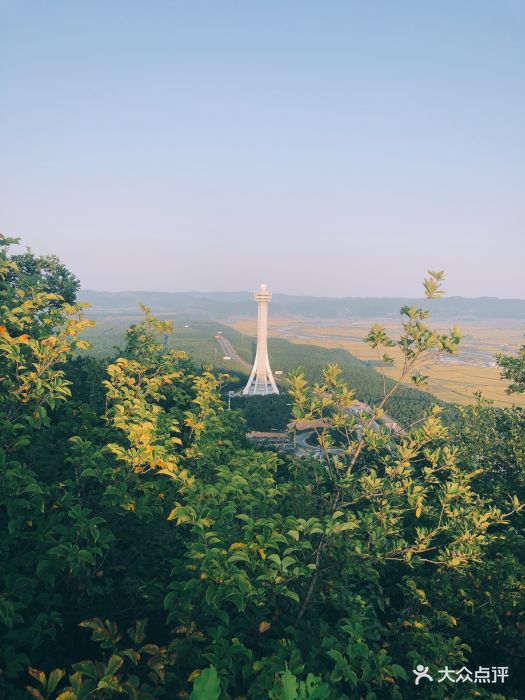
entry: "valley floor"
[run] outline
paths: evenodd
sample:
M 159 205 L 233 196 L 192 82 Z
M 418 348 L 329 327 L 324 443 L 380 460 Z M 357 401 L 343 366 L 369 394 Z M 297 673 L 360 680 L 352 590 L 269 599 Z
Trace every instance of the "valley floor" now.
M 515 321 L 504 320 L 458 324 L 464 336 L 458 356 L 438 355 L 421 365 L 420 371 L 429 376 L 428 391 L 444 401 L 465 404 L 473 403 L 475 392 L 479 392 L 499 406 L 509 406 L 514 403 L 525 407 L 525 397 L 517 395 L 509 396 L 505 391 L 507 384 L 501 378 L 495 357 L 496 353 L 515 353 L 523 341 L 524 329 Z M 281 318 L 269 320 L 269 336 L 285 339 L 292 342 L 330 348 L 343 348 L 362 360 L 371 362 L 380 370 L 377 353 L 362 341 L 372 324 L 379 321 L 384 324 L 389 334 L 396 340 L 400 325 L 392 319 L 362 319 L 355 321 Z M 256 318 L 223 320 L 222 323 L 250 336 L 256 335 Z M 394 365 L 384 368 L 385 375 L 394 379 L 399 375 L 400 363 L 400 353 L 391 352 L 395 360 Z M 450 324 L 436 322 L 435 326 L 444 332 L 449 330 Z

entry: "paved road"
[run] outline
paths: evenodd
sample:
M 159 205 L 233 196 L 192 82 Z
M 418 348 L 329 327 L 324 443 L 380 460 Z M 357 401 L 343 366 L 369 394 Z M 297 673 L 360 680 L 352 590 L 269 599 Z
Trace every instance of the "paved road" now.
M 297 448 L 311 452 L 315 452 L 322 456 L 322 450 L 319 446 L 315 446 L 308 443 L 308 440 L 314 435 L 315 431 L 311 430 L 297 434 L 296 438 L 296 442 Z M 328 448 L 328 454 L 337 454 L 342 455 L 344 454 L 344 450 L 340 448 Z
M 243 359 L 239 355 L 235 349 L 230 341 L 225 337 L 219 334 L 216 338 L 219 345 L 220 346 L 224 356 L 228 356 L 232 358 L 232 360 L 238 363 L 246 369 L 251 370 L 252 366 Z
M 296 444 L 299 448 L 311 451 L 320 451 L 320 446 L 314 446 L 308 442 L 309 438 L 314 434 L 314 430 L 309 430 L 297 434 L 296 439 Z
M 311 430 L 307 430 L 296 435 L 296 447 L 300 450 L 321 455 L 322 451 L 319 446 L 315 446 L 308 442 L 313 435 L 315 431 Z M 403 429 L 390 417 L 385 413 L 383 417 L 383 422 L 386 428 L 395 433 L 399 432 L 404 433 Z M 370 412 L 373 410 L 367 405 L 359 401 L 347 411 L 354 414 L 357 417 L 359 417 L 359 413 Z M 331 454 L 344 454 L 344 450 L 340 448 L 331 448 L 327 451 Z M 372 430 L 378 432 L 380 427 L 376 421 L 372 421 L 371 426 Z M 359 425 L 355 427 L 359 439 L 362 434 L 362 426 Z

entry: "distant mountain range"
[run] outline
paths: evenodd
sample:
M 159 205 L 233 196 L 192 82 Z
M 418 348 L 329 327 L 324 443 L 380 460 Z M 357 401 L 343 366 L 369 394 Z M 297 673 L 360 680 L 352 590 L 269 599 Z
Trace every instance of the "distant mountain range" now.
M 297 296 L 275 293 L 271 305 L 271 313 L 274 318 L 292 317 L 357 319 L 364 318 L 385 318 L 398 316 L 400 307 L 406 304 L 430 309 L 434 319 L 459 320 L 479 320 L 502 319 L 525 320 L 525 299 L 501 299 L 493 297 L 466 298 L 462 297 L 451 297 L 430 301 L 423 299 L 359 297 L 332 298 Z M 82 290 L 78 296 L 79 300 L 91 303 L 90 315 L 116 314 L 121 315 L 136 315 L 141 302 L 160 315 L 177 315 L 191 318 L 212 319 L 223 319 L 253 316 L 256 310 L 253 294 L 248 292 L 221 292 L 213 293 L 195 292 L 175 293 L 138 291 L 116 292 Z

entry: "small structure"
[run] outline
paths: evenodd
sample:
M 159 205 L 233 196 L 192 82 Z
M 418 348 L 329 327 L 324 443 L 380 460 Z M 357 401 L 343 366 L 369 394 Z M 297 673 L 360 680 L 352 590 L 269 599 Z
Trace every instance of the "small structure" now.
M 293 452 L 294 448 L 290 441 L 290 437 L 288 432 L 270 431 L 251 431 L 246 434 L 247 439 L 256 446 L 263 448 L 272 448 L 277 449 L 279 453 L 289 452 Z
M 255 361 L 248 381 L 243 391 L 243 395 L 247 396 L 260 395 L 279 394 L 270 366 L 267 347 L 267 324 L 268 304 L 273 295 L 267 290 L 267 284 L 261 284 L 259 291 L 255 293 L 255 299 L 258 304 L 258 320 L 257 347 Z

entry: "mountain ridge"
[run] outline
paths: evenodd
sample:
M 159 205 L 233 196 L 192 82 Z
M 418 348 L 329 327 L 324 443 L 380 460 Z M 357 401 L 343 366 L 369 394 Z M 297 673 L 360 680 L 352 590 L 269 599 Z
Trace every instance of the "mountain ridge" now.
M 274 293 L 271 308 L 273 317 L 299 316 L 313 318 L 353 318 L 388 317 L 399 314 L 400 307 L 405 305 L 429 308 L 434 318 L 479 320 L 500 319 L 525 320 L 525 299 L 505 299 L 487 296 L 473 298 L 458 296 L 452 296 L 430 301 L 420 298 L 386 297 L 330 297 L 298 296 Z M 91 303 L 90 314 L 136 312 L 141 303 L 151 307 L 154 312 L 213 319 L 252 316 L 255 310 L 253 293 L 241 291 L 235 292 L 162 292 L 140 291 L 107 292 L 85 289 L 78 294 L 79 300 Z

